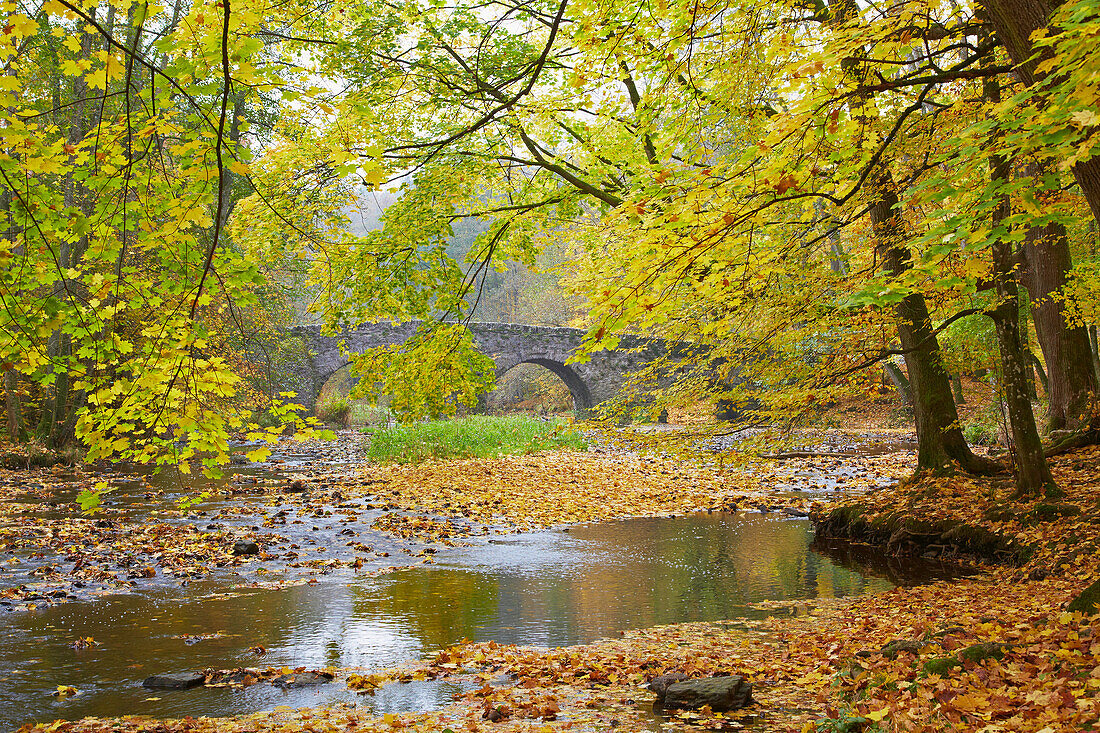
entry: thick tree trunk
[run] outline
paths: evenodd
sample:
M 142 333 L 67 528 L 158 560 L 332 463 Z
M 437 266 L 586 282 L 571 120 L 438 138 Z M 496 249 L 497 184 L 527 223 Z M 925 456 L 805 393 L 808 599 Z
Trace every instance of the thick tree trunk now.
M 1092 324 L 1089 328 L 1089 334 L 1091 357 L 1094 376 L 1100 384 L 1100 338 L 1098 338 L 1097 326 Z
M 1025 284 L 1029 292 L 1037 335 L 1047 368 L 1049 411 L 1049 430 L 1075 429 L 1088 422 L 1090 402 L 1097 389 L 1096 377 L 1091 365 L 1092 359 L 1088 331 L 1084 326 L 1071 327 L 1066 322 L 1064 305 L 1061 296 L 1072 264 L 1065 229 L 1061 225 L 1051 224 L 1029 230 L 1023 243 L 1026 268 Z
M 1017 75 L 1029 87 L 1044 76 L 1035 72 L 1042 58 L 1032 58 L 1034 50 L 1030 38 L 1035 31 L 1047 27 L 1050 13 L 1060 3 L 1047 0 L 981 0 L 985 15 L 995 30 L 997 37 L 1006 47 L 1012 60 L 1017 66 Z M 1073 165 L 1074 176 L 1084 195 L 1096 220 L 1100 222 L 1100 156 Z
M 960 375 L 952 375 L 950 377 L 955 401 L 957 405 L 965 404 L 966 402 L 965 396 L 963 392 Z
M 1017 496 L 1034 496 L 1042 493 L 1052 497 L 1060 493 L 1051 475 L 1036 424 L 1029 391 L 1028 374 L 1031 370 L 1030 355 L 1021 332 L 1017 259 L 1011 239 L 1001 236 L 992 243 L 993 282 L 998 303 L 992 314 L 997 333 L 1002 366 L 1003 393 L 1009 420 L 1015 464 Z M 992 182 L 1006 182 L 1010 176 L 1010 162 L 1001 156 L 993 156 L 990 161 L 990 174 Z M 994 230 L 1000 229 L 1010 212 L 1011 204 L 1008 196 L 1004 195 L 999 200 L 991 221 Z M 988 79 L 983 83 L 985 99 L 995 104 L 1001 101 L 1000 87 L 996 80 Z
M 920 293 L 910 293 L 895 308 L 899 336 L 914 397 L 914 413 L 918 442 L 917 470 L 943 471 L 953 459 L 967 472 L 982 474 L 1000 473 L 1005 469 L 999 464 L 971 452 L 963 436 L 947 373 L 925 300 Z M 885 271 L 896 278 L 910 267 L 910 253 L 904 245 L 904 232 L 897 210 L 899 200 L 892 177 L 885 171 L 879 175 L 870 212 L 878 257 Z
M 1083 326 L 1071 327 L 1067 322 L 1062 298 L 1068 272 L 1073 268 L 1065 226 L 1053 223 L 1042 227 L 1031 227 L 1025 238 L 1023 250 L 1026 276 L 1022 279 L 1029 293 L 1037 335 L 1047 368 L 1049 410 L 1048 423 L 1049 430 L 1076 429 L 1088 422 L 1091 401 L 1098 388 L 1095 370 L 1088 368 L 1092 360 L 1088 330 Z M 1049 172 L 1045 162 L 1028 165 L 1028 174 L 1038 182 Z

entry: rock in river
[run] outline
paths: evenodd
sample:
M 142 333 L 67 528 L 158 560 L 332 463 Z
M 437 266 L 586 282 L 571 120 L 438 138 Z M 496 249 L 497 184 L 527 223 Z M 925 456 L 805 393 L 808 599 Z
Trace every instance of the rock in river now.
M 204 675 L 196 672 L 159 675 L 150 676 L 143 681 L 143 687 L 151 689 L 187 689 L 203 685 L 205 680 Z
M 237 556 L 258 554 L 260 551 L 259 544 L 253 541 L 237 540 L 232 547 L 232 555 Z
M 310 671 L 297 673 L 280 675 L 272 679 L 272 684 L 281 688 L 298 688 L 309 687 L 327 683 L 334 679 L 334 674 L 323 672 Z
M 688 676 L 679 672 L 673 672 L 660 675 L 656 677 L 649 683 L 648 688 L 656 693 L 658 701 L 663 701 L 667 690 L 670 685 L 679 682 L 689 680 Z
M 697 709 L 708 705 L 714 712 L 724 712 L 744 707 L 752 702 L 752 685 L 739 676 L 727 676 L 711 678 L 686 680 L 670 684 L 665 693 L 663 705 L 666 709 Z

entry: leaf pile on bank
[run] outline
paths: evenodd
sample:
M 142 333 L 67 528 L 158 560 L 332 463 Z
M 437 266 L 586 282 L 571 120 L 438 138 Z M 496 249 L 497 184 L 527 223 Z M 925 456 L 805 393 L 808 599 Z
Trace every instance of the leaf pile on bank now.
M 876 491 L 871 501 L 857 497 L 832 508 L 819 507 L 814 515 L 826 532 L 887 545 L 891 551 L 915 551 L 947 557 L 965 554 L 985 555 L 987 560 L 1013 560 L 1021 566 L 1014 578 L 1064 576 L 1092 582 L 1100 571 L 1100 521 L 1096 512 L 1100 505 L 1100 446 L 1093 446 L 1051 459 L 1052 473 L 1066 496 L 1055 499 L 1042 498 L 1014 499 L 1011 479 L 1000 477 L 991 479 L 968 476 L 925 476 Z
M 829 531 L 875 541 L 891 549 L 950 557 L 977 549 L 1010 565 L 986 565 L 989 576 L 896 591 L 856 600 L 838 620 L 835 690 L 841 696 L 821 730 L 834 730 L 847 719 L 881 717 L 899 731 L 961 729 L 998 733 L 1002 731 L 1079 731 L 1095 729 L 1100 721 L 1100 614 L 1091 617 L 1063 610 L 1098 576 L 1100 555 L 1100 447 L 1093 446 L 1053 459 L 1054 478 L 1067 495 L 1060 498 L 1014 499 L 1012 481 L 955 476 L 924 477 L 875 493 L 873 503 L 858 499 L 820 514 Z M 823 643 L 818 636 L 810 649 Z
M 829 684 L 820 688 L 828 709 L 817 730 L 836 731 L 843 721 L 864 717 L 864 723 L 882 719 L 886 730 L 907 731 L 969 730 L 996 733 L 1009 731 L 1064 732 L 1088 730 L 1100 720 L 1100 615 L 1089 618 L 1057 610 L 1080 585 L 1065 579 L 1011 583 L 1000 577 L 940 583 L 860 598 L 835 614 L 829 624 L 793 630 L 786 621 L 773 621 L 773 627 L 790 646 L 792 656 L 818 658 L 829 650 L 829 664 L 821 671 Z
M 868 489 L 906 463 L 895 458 L 872 458 L 837 474 L 838 459 L 825 456 L 796 462 L 770 462 L 750 468 L 727 470 L 630 453 L 557 451 L 532 455 L 450 461 L 430 461 L 412 466 L 364 464 L 357 480 L 348 483 L 348 491 L 369 494 L 386 509 L 465 519 L 503 529 L 520 530 L 638 516 L 659 516 L 694 512 L 786 507 L 808 508 L 814 481 L 832 475 L 840 488 Z M 797 487 L 784 495 L 775 492 L 791 486 Z

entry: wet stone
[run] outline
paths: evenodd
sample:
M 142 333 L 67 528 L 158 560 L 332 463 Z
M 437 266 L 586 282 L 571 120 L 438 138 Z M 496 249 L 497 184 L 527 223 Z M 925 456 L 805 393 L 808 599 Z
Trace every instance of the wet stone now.
M 711 678 L 686 680 L 668 685 L 662 705 L 667 709 L 698 709 L 708 705 L 714 712 L 724 712 L 742 708 L 752 702 L 752 685 L 739 676 L 728 676 Z
M 234 556 L 254 555 L 259 554 L 260 550 L 258 543 L 251 541 L 240 540 L 235 542 L 231 551 Z
M 330 682 L 334 679 L 334 675 L 326 672 L 301 672 L 303 673 L 286 674 L 275 677 L 271 681 L 274 686 L 286 689 L 293 689 L 316 686 Z
M 677 672 L 673 672 L 660 675 L 654 678 L 648 685 L 648 689 L 656 693 L 658 701 L 663 700 L 669 686 L 675 683 L 685 681 L 689 679 L 687 675 Z
M 188 689 L 203 685 L 205 681 L 204 675 L 196 672 L 172 674 L 150 676 L 143 681 L 142 686 L 149 689 Z

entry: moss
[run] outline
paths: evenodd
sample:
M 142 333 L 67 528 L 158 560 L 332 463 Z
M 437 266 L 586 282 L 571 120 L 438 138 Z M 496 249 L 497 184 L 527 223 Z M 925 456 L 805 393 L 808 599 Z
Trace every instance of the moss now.
M 983 518 L 989 521 L 1000 522 L 1012 521 L 1017 518 L 1018 514 L 1015 508 L 1010 505 L 993 505 L 983 512 Z
M 967 662 L 979 663 L 984 660 L 992 658 L 1000 660 L 1004 658 L 1004 651 L 1008 645 L 997 642 L 985 642 L 972 645 L 965 648 L 959 653 L 959 657 L 962 661 Z
M 881 648 L 881 653 L 885 656 L 892 658 L 896 657 L 899 652 L 907 652 L 915 654 L 919 654 L 920 649 L 923 645 L 922 641 L 910 639 L 894 640 L 888 643 Z
M 1082 512 L 1081 508 L 1077 505 L 1066 503 L 1053 503 L 1044 502 L 1037 504 L 1026 516 L 1030 523 L 1035 523 L 1050 522 L 1064 517 L 1079 516 Z
M 864 667 L 854 660 L 849 662 L 846 666 L 842 668 L 839 674 L 840 677 L 846 677 L 854 680 L 861 674 L 867 670 Z
M 9 452 L 0 454 L 0 467 L 13 470 L 19 470 L 34 467 L 50 467 L 62 462 L 62 457 L 51 451 L 37 451 L 33 450 L 27 453 Z
M 954 657 L 938 657 L 925 662 L 922 667 L 924 673 L 929 675 L 934 674 L 944 677 L 949 675 L 952 669 L 957 668 L 962 666 L 958 659 Z
M 1100 580 L 1097 580 L 1076 597 L 1069 605 L 1067 610 L 1071 612 L 1079 612 L 1087 614 L 1093 614 L 1100 610 Z
M 1031 557 L 1035 550 L 981 526 L 961 523 L 956 520 L 931 520 L 910 516 L 903 513 L 885 513 L 867 519 L 865 505 L 849 504 L 812 516 L 820 535 L 853 539 L 886 546 L 890 552 L 915 550 L 919 552 L 929 545 L 954 546 L 963 552 L 1017 565 Z

